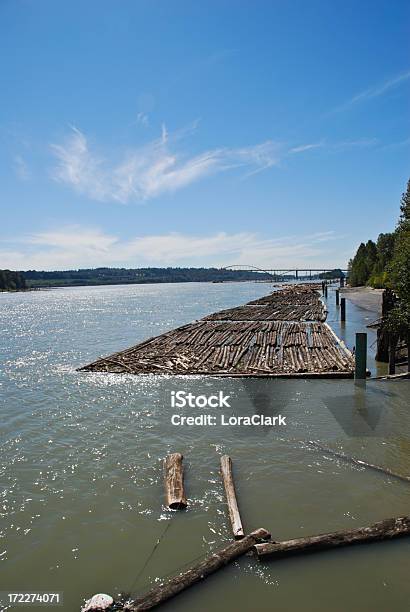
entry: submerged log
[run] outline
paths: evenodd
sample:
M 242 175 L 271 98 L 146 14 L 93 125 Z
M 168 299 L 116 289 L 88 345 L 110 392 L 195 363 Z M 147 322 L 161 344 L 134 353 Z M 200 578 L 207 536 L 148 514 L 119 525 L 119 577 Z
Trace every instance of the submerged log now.
M 235 489 L 232 471 L 232 461 L 230 457 L 226 455 L 222 456 L 220 461 L 221 465 L 221 472 L 225 490 L 227 501 L 230 519 L 235 540 L 236 539 L 240 539 L 244 537 L 244 532 L 238 506 Z
M 165 584 L 153 588 L 149 592 L 126 604 L 123 609 L 129 612 L 140 612 L 151 609 L 176 595 L 185 589 L 204 579 L 208 576 L 247 552 L 257 543 L 270 538 L 270 533 L 266 530 L 261 528 L 254 531 L 239 541 L 233 543 L 213 554 L 205 560 L 188 570 L 171 579 Z
M 167 456 L 164 463 L 165 465 L 165 479 L 166 505 L 172 509 L 183 509 L 187 507 L 187 501 L 184 489 L 183 466 L 183 455 L 179 453 L 174 453 Z
M 278 542 L 259 543 L 254 546 L 259 558 L 265 557 L 270 555 L 283 556 L 287 554 L 292 554 L 308 552 L 355 544 L 385 540 L 403 536 L 410 535 L 410 516 L 387 519 L 377 522 L 367 527 L 353 529 L 340 531 Z
M 410 482 L 410 476 L 404 475 L 393 471 L 388 468 L 363 461 L 363 460 L 352 457 L 342 452 L 331 449 L 313 441 L 309 441 L 309 445 L 314 447 L 330 455 L 340 458 L 353 464 L 368 468 L 385 474 L 389 476 L 406 482 Z

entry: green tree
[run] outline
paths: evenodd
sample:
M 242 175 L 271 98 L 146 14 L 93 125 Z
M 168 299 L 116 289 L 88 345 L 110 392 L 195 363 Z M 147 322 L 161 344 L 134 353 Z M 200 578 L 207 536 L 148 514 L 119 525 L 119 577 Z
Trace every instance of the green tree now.
M 401 199 L 400 216 L 396 231 L 393 257 L 389 269 L 391 280 L 391 284 L 393 289 L 399 297 L 399 301 L 389 314 L 386 321 L 386 325 L 390 331 L 394 331 L 400 335 L 407 338 L 410 330 L 410 179 L 407 184 L 407 189 L 403 194 Z

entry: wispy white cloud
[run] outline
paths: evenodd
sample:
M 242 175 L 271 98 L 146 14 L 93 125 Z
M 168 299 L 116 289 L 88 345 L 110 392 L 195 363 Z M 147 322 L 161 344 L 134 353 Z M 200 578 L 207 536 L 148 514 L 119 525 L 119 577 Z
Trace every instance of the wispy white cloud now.
M 410 138 L 406 139 L 388 144 L 382 147 L 380 147 L 384 150 L 388 150 L 392 149 L 393 150 L 398 148 L 405 147 L 410 145 Z
M 123 203 L 148 200 L 164 193 L 176 191 L 207 176 L 235 168 L 260 171 L 278 163 L 280 144 L 270 141 L 247 147 L 230 149 L 225 147 L 209 150 L 194 156 L 188 156 L 172 150 L 187 132 L 194 130 L 195 126 L 171 135 L 163 124 L 160 138 L 127 153 L 120 162 L 114 163 L 97 155 L 91 150 L 86 136 L 76 128 L 72 128 L 71 133 L 64 143 L 50 145 L 58 163 L 52 174 L 54 179 L 67 184 L 80 193 L 98 201 L 115 201 Z
M 12 244 L 12 248 L 0 248 L 0 257 L 3 266 L 15 269 L 64 269 L 84 267 L 111 266 L 139 267 L 144 266 L 224 266 L 236 264 L 248 264 L 260 267 L 313 266 L 326 260 L 327 265 L 342 265 L 334 242 L 337 236 L 333 231 L 321 232 L 304 236 L 290 236 L 279 239 L 265 239 L 253 232 L 242 232 L 231 234 L 223 232 L 202 236 L 173 233 L 162 235 L 139 236 L 129 240 L 121 240 L 116 236 L 104 233 L 98 228 L 84 228 L 77 226 L 69 226 L 53 231 L 40 232 L 24 238 Z
M 168 131 L 164 122 L 161 127 L 161 141 L 163 145 L 167 145 L 166 144 L 168 141 Z
M 137 115 L 136 123 L 145 126 L 143 127 L 148 127 L 149 125 L 149 118 L 148 114 L 141 112 L 140 111 Z
M 20 155 L 15 155 L 13 161 L 13 166 L 16 176 L 22 181 L 26 181 L 30 178 L 31 174 L 27 164 L 24 158 Z
M 363 148 L 372 147 L 376 146 L 380 141 L 376 138 L 363 137 L 365 138 L 360 138 L 351 140 L 347 140 L 333 143 L 334 144 L 329 145 L 329 148 L 336 151 L 340 151 L 345 149 L 356 148 Z
M 330 111 L 333 113 L 339 112 L 347 110 L 360 103 L 379 97 L 383 95 L 392 89 L 401 85 L 410 79 L 410 70 L 405 72 L 404 72 L 377 85 L 367 89 L 357 94 L 341 105 Z
M 301 153 L 310 150 L 320 148 L 324 146 L 324 141 L 320 141 L 322 142 L 306 144 L 297 146 L 290 149 L 289 153 Z
M 196 131 L 199 119 L 184 128 L 171 133 L 163 123 L 160 138 L 128 151 L 118 160 L 100 155 L 93 150 L 85 134 L 73 126 L 64 143 L 50 145 L 58 164 L 52 169 L 52 175 L 55 180 L 65 184 L 92 199 L 99 201 L 126 203 L 147 201 L 166 193 L 172 193 L 207 177 L 230 170 L 241 169 L 241 178 L 247 178 L 280 164 L 283 159 L 317 149 L 332 151 L 341 151 L 348 148 L 371 146 L 377 143 L 376 139 L 368 138 L 332 143 L 323 141 L 293 145 L 269 140 L 255 145 L 234 148 L 224 147 L 207 150 L 195 155 L 190 155 L 183 152 L 181 142 Z

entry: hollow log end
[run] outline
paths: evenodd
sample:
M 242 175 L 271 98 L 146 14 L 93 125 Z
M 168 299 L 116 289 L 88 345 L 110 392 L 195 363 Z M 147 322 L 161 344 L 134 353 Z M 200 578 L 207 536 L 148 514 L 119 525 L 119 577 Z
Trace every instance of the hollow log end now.
M 171 509 L 179 510 L 188 508 L 187 507 L 187 501 L 184 497 L 183 499 L 174 501 L 168 504 L 168 507 Z

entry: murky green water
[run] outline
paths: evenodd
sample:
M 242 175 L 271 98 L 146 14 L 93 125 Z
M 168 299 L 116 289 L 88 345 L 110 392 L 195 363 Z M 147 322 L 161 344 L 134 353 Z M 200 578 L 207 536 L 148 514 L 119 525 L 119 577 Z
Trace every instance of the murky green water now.
M 0 295 L 1 365 L 1 431 L 0 464 L 1 473 L 0 590 L 64 590 L 64 612 L 79 610 L 83 598 L 97 592 L 139 592 L 156 579 L 229 541 L 230 533 L 219 472 L 219 454 L 228 453 L 233 457 L 240 507 L 245 528 L 267 527 L 276 540 L 366 524 L 387 517 L 410 514 L 410 485 L 353 466 L 308 448 L 310 439 L 410 475 L 410 448 L 409 383 L 368 382 L 364 390 L 350 381 L 233 380 L 144 377 L 76 373 L 77 366 L 214 311 L 239 304 L 266 293 L 270 287 L 261 283 L 128 286 L 62 289 L 53 291 Z M 410 595 L 409 570 L 410 540 L 404 540 L 263 563 L 246 557 L 164 606 L 164 610 L 205 612 L 306 611 L 407 611 Z M 288 426 L 281 429 L 241 427 L 178 428 L 171 425 L 170 391 L 180 389 L 198 394 L 222 390 L 231 396 L 232 409 L 224 409 L 225 414 L 286 414 Z M 168 513 L 163 509 L 162 457 L 170 450 L 185 454 L 188 511 Z M 367 314 L 348 302 L 348 321 L 341 333 L 336 322 L 331 325 L 353 346 L 353 332 L 364 327 Z M 139 570 L 171 519 L 170 526 L 144 574 L 134 583 Z M 335 321 L 337 314 L 329 291 L 329 321 Z M 219 415 L 221 411 L 191 409 L 183 414 L 211 413 Z

